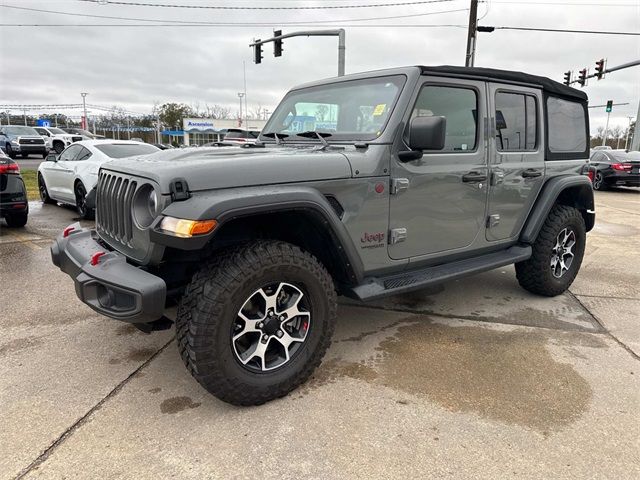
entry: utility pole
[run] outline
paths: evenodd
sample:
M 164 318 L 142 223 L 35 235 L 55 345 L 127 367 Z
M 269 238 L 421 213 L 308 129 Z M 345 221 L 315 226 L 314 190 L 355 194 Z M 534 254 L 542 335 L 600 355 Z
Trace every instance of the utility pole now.
M 131 138 L 131 117 L 129 116 L 127 116 L 127 128 L 128 140 L 132 139 Z
M 81 94 L 83 102 L 83 117 L 81 129 L 82 128 L 86 130 L 88 126 L 87 121 L 86 99 L 86 96 L 89 94 L 85 92 L 81 92 Z
M 242 116 L 243 108 L 243 101 L 244 93 L 242 92 L 238 92 L 237 94 L 239 98 L 239 104 L 240 108 L 239 115 L 239 127 L 241 127 L 243 123 L 243 114 Z
M 632 116 L 628 116 L 629 122 L 628 128 L 626 133 L 625 146 L 625 150 L 629 149 L 628 148 L 628 145 L 630 130 L 631 125 L 633 118 Z
M 247 94 L 246 72 L 246 63 L 243 59 L 243 72 L 244 90 L 243 94 L 245 105 L 245 127 L 248 128 L 247 121 L 248 115 Z
M 603 139 L 602 146 L 606 146 L 606 141 L 608 134 L 608 128 L 609 124 L 610 114 L 612 110 L 613 101 L 609 100 L 607 103 L 606 109 L 607 115 L 607 119 L 605 129 L 603 136 Z
M 473 67 L 475 62 L 475 56 L 477 36 L 477 14 L 478 0 L 471 0 L 470 5 L 470 9 L 468 29 L 467 44 L 465 60 L 465 67 Z
M 24 125 L 27 126 L 27 120 L 26 113 L 26 109 L 23 109 L 24 121 Z

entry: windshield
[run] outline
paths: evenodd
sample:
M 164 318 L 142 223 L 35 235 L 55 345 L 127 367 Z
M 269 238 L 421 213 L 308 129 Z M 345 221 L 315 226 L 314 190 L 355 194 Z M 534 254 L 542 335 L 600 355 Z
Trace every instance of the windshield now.
M 608 151 L 607 154 L 614 159 L 618 161 L 636 161 L 640 160 L 640 152 L 630 151 L 631 152 L 619 151 Z
M 331 133 L 331 140 L 373 140 L 381 135 L 388 119 L 406 79 L 403 75 L 397 75 L 334 83 L 297 90 L 289 93 L 280 104 L 262 131 L 264 133 L 283 133 L 302 141 L 303 137 L 295 137 L 295 134 L 314 130 Z
M 40 136 L 34 128 L 21 126 L 8 126 L 3 129 L 8 133 L 14 135 L 27 135 Z
M 66 135 L 68 133 L 59 128 L 49 127 L 48 131 L 49 130 L 52 133 L 57 135 L 60 134 Z
M 140 155 L 146 155 L 160 151 L 157 147 L 147 144 L 105 144 L 101 145 L 95 145 L 95 148 L 111 158 L 122 158 Z

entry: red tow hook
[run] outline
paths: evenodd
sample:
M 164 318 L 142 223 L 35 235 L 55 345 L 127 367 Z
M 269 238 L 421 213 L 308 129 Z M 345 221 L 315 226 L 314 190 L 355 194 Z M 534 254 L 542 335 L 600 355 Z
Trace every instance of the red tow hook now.
M 67 226 L 63 231 L 63 238 L 67 238 L 71 232 L 72 233 L 75 229 L 75 227 L 71 226 Z
M 99 264 L 99 261 L 102 256 L 106 254 L 106 252 L 102 251 L 94 253 L 91 257 L 90 262 L 91 266 L 95 266 Z

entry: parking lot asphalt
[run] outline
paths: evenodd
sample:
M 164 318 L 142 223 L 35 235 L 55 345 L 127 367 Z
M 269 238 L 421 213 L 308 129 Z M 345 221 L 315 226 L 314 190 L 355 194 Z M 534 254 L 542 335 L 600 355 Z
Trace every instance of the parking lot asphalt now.
M 0 224 L 1 328 L 0 351 L 0 478 L 341 478 L 640 478 L 640 191 L 636 188 L 596 193 L 597 222 L 588 239 L 586 258 L 571 291 L 554 298 L 536 297 L 519 288 L 511 266 L 446 284 L 440 288 L 403 295 L 366 305 L 341 301 L 336 336 L 325 360 L 309 382 L 285 398 L 254 408 L 231 407 L 210 396 L 189 376 L 180 359 L 171 330 L 146 336 L 133 327 L 100 317 L 76 298 L 71 280 L 51 264 L 48 246 L 56 233 L 76 219 L 73 209 L 32 203 L 28 226 L 21 230 L 11 230 Z

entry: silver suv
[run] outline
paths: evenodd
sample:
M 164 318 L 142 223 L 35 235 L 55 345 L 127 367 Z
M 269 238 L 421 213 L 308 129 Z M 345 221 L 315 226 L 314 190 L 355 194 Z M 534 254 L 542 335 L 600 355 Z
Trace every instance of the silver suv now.
M 13 159 L 20 155 L 25 159 L 30 154 L 37 154 L 42 156 L 42 158 L 46 158 L 49 150 L 44 139 L 38 133 L 34 128 L 26 126 L 2 126 L 0 129 L 0 145 L 11 158 Z

